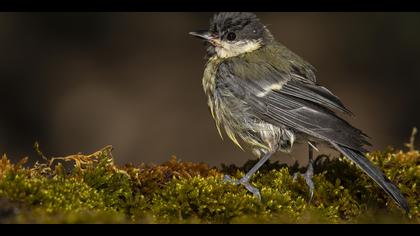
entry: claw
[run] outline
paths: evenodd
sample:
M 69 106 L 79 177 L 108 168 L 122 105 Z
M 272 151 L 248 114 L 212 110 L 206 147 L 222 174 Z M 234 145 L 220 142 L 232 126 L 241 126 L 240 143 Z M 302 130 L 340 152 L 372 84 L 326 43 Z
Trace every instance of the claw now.
M 249 191 L 259 200 L 261 200 L 261 195 L 259 190 L 251 185 L 251 184 L 248 183 L 250 182 L 245 182 L 241 184 L 244 185 L 248 191 Z
M 235 180 L 229 176 L 227 175 L 224 176 L 224 182 L 230 183 L 236 185 L 241 184 L 245 186 L 248 191 L 252 192 L 254 196 L 260 200 L 261 200 L 261 195 L 259 190 L 251 185 L 249 182 L 250 179 L 257 170 L 270 158 L 273 153 L 274 152 L 267 152 L 261 159 L 246 173 L 244 177 L 239 180 Z
M 310 204 L 312 200 L 314 193 L 314 184 L 312 179 L 313 177 L 314 172 L 313 165 L 313 150 L 314 148 L 317 152 L 318 150 L 315 145 L 310 142 L 308 142 L 309 160 L 306 172 L 303 174 L 302 174 L 298 172 L 293 175 L 293 182 L 295 182 L 298 176 L 302 176 L 304 178 L 307 185 L 309 189 L 309 199 L 308 204 Z
M 237 180 L 233 179 L 232 177 L 228 175 L 224 175 L 224 179 L 222 180 L 226 183 L 228 183 L 232 184 L 237 185 L 239 184 Z
M 309 199 L 308 203 L 311 203 L 314 193 L 314 184 L 312 179 L 312 175 L 310 171 L 309 173 L 308 171 L 303 174 L 299 173 L 295 173 L 293 176 L 293 182 L 296 182 L 298 176 L 302 176 L 304 179 L 309 189 Z
M 313 197 L 314 191 L 314 184 L 312 178 L 312 174 L 308 174 L 308 172 L 306 172 L 303 176 L 307 185 L 308 185 L 309 191 L 310 193 L 310 197 L 308 203 L 311 203 Z
M 236 180 L 229 176 L 230 175 L 225 175 L 224 177 L 224 181 L 225 183 L 229 183 L 235 185 L 237 185 L 241 184 L 257 198 L 260 200 L 261 200 L 261 195 L 259 190 L 251 185 L 249 182 L 250 181 L 246 178 L 245 177 L 240 179 L 241 180 Z
M 314 183 L 312 179 L 313 177 L 314 172 L 313 169 L 313 163 L 312 158 L 310 158 L 306 172 L 303 174 L 299 173 L 295 173 L 293 176 L 293 182 L 295 182 L 298 176 L 302 176 L 304 178 L 307 185 L 309 189 L 309 199 L 308 203 L 311 203 L 314 193 Z

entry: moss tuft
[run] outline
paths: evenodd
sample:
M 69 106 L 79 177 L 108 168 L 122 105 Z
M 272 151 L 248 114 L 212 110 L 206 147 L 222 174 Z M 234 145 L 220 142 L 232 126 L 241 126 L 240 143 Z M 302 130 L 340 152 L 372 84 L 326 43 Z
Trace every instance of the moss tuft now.
M 59 158 L 46 158 L 36 145 L 36 149 L 45 161 L 25 168 L 26 159 L 14 164 L 4 155 L 0 161 L 0 223 L 15 223 L 360 223 L 420 223 L 420 194 L 418 186 L 420 182 L 420 153 L 413 148 L 406 152 L 390 149 L 380 152 L 374 152 L 367 155 L 369 159 L 382 169 L 389 178 L 397 184 L 410 203 L 411 212 L 406 215 L 372 180 L 346 159 L 321 156 L 315 160 L 315 192 L 312 202 L 308 204 L 308 190 L 302 177 L 294 182 L 291 175 L 299 169 L 297 165 L 289 166 L 275 162 L 266 164 L 250 181 L 261 190 L 262 200 L 258 201 L 241 186 L 235 186 L 223 182 L 223 174 L 229 174 L 239 178 L 256 160 L 249 161 L 242 167 L 224 166 L 219 170 L 202 163 L 182 162 L 173 157 L 166 163 L 150 166 L 143 164 L 138 166 L 130 165 L 119 167 L 114 164 L 110 146 L 89 155 L 78 154 Z M 62 162 L 72 162 L 75 166 L 66 169 Z

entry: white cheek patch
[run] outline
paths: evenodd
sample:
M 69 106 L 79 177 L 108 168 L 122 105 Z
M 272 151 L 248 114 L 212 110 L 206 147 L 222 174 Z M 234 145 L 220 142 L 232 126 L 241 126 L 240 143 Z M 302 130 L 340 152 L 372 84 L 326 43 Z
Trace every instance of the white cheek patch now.
M 221 58 L 225 58 L 234 57 L 244 53 L 248 53 L 256 50 L 260 48 L 261 46 L 261 42 L 257 40 L 249 40 L 245 41 L 241 41 L 233 43 L 232 43 L 221 41 L 219 45 L 215 48 L 217 55 Z

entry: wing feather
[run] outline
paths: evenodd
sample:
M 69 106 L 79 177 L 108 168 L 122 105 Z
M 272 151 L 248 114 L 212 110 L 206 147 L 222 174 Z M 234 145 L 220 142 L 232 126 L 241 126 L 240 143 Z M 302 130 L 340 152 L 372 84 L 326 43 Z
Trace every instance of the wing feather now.
M 281 92 L 292 96 L 316 103 L 320 105 L 346 113 L 352 115 L 351 111 L 348 110 L 342 103 L 337 96 L 333 94 L 327 89 L 325 87 L 314 85 L 316 84 L 303 83 L 299 81 L 291 80 L 282 86 Z
M 343 146 L 357 150 L 362 152 L 367 151 L 362 147 L 369 144 L 366 139 L 366 135 L 335 114 L 332 110 L 333 107 L 343 111 L 348 111 L 342 104 L 339 99 L 326 89 L 313 84 L 292 80 L 284 73 L 278 71 L 271 65 L 266 66 L 260 63 L 256 65 L 262 73 L 260 78 L 257 73 L 249 73 L 242 75 L 236 67 L 238 65 L 236 60 L 234 64 L 228 61 L 219 66 L 220 82 L 226 87 L 230 88 L 232 93 L 246 101 L 257 117 L 279 127 L 286 126 L 294 129 L 299 132 L 324 140 L 328 142 L 333 141 Z M 273 89 L 272 83 L 281 84 L 280 88 Z

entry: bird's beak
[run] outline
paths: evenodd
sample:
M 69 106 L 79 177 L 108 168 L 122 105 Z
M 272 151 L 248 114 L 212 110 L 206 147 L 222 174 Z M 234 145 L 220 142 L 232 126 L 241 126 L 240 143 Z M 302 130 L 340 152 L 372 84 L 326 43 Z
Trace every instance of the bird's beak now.
M 218 36 L 211 33 L 205 30 L 201 30 L 199 31 L 189 32 L 189 35 L 191 35 L 198 38 L 205 40 L 211 43 L 216 46 L 220 44 L 220 39 L 219 41 Z

